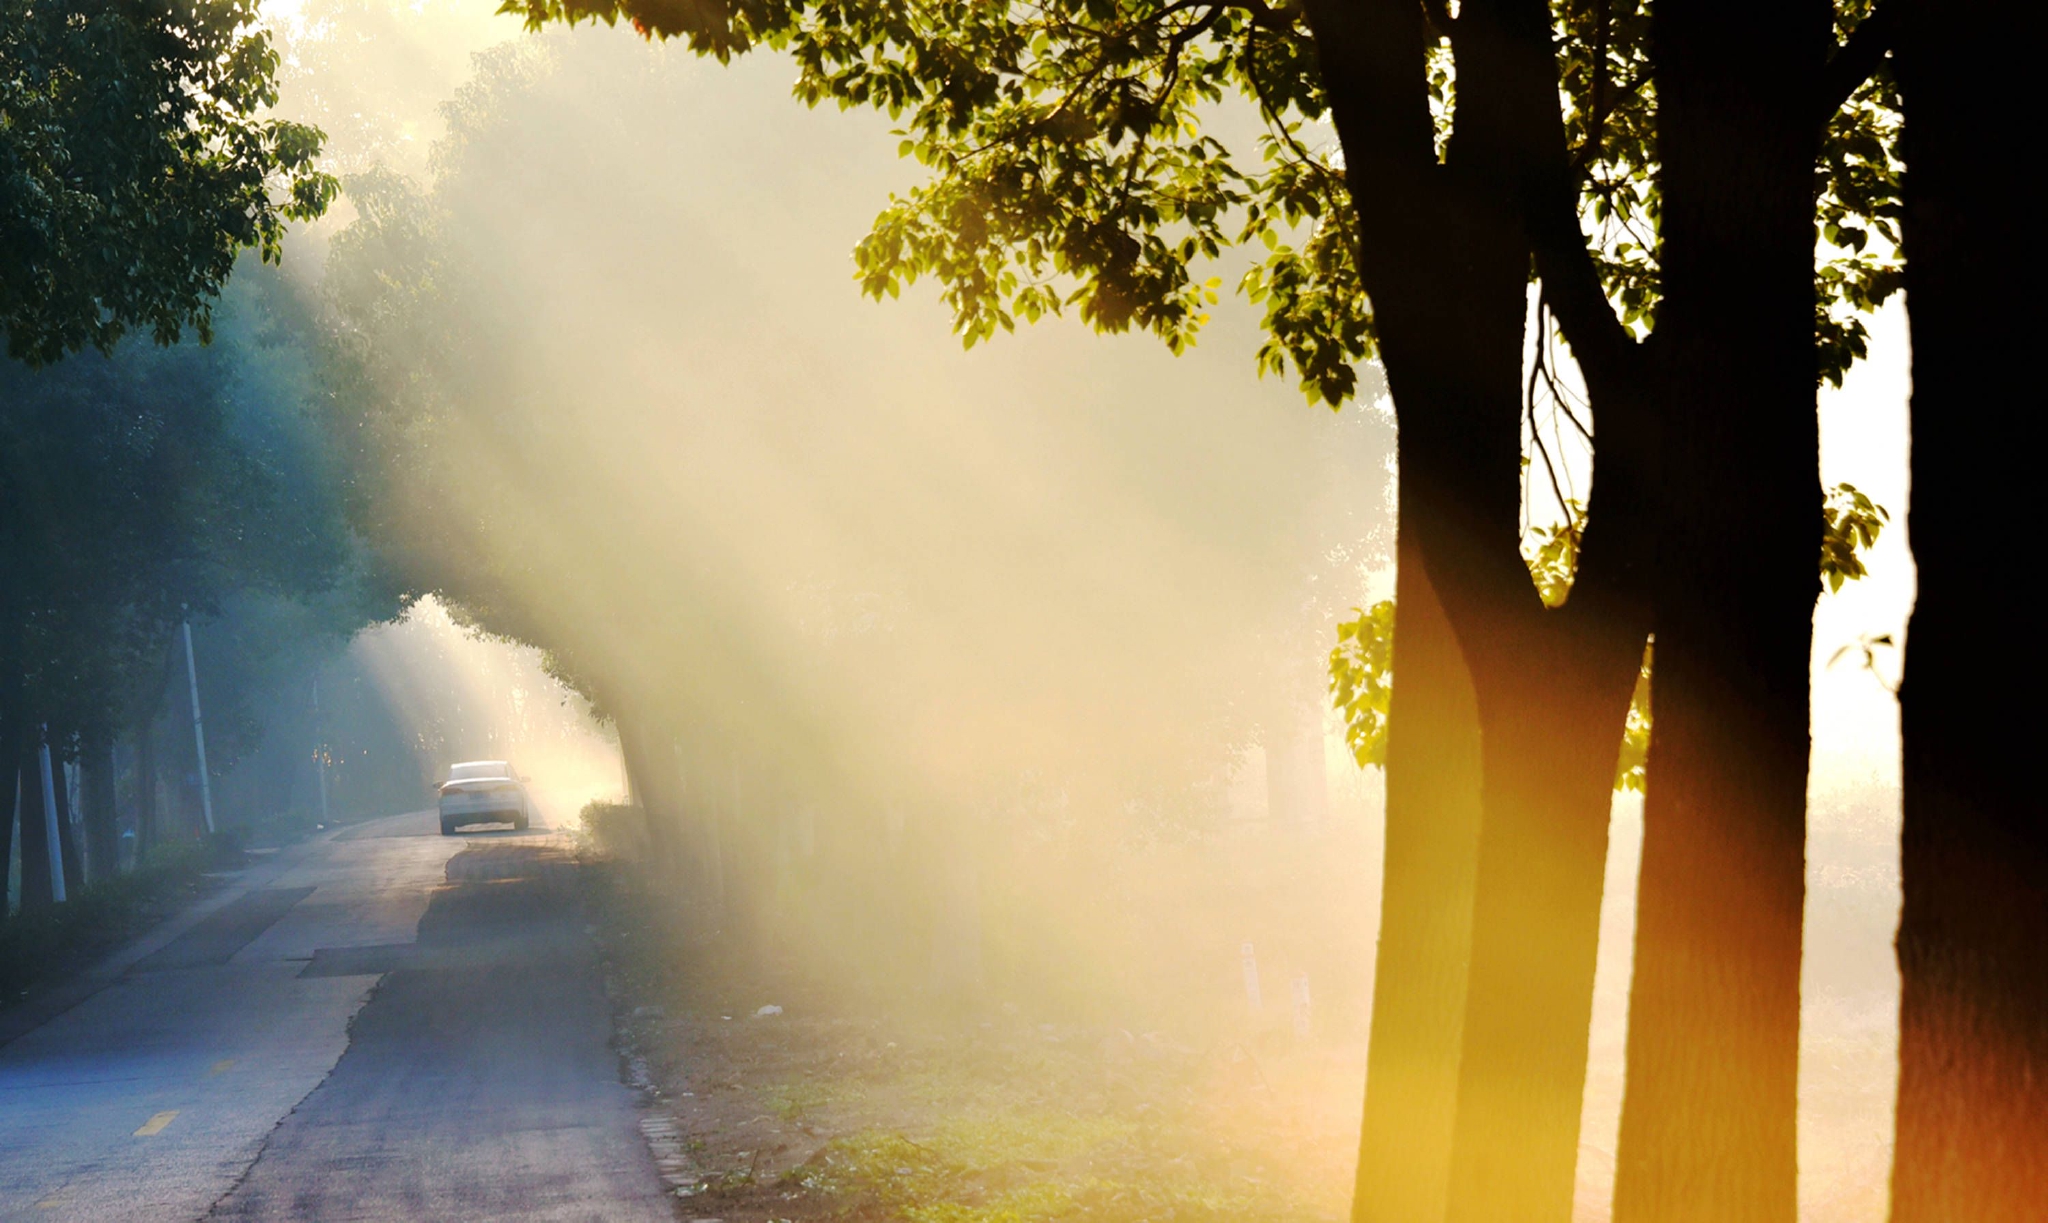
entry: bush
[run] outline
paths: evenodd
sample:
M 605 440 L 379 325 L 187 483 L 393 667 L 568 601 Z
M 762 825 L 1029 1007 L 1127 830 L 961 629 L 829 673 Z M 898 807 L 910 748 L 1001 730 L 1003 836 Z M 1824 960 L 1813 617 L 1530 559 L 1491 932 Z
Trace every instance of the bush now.
M 643 809 L 633 805 L 593 800 L 583 808 L 580 815 L 583 837 L 599 852 L 607 856 L 636 857 L 644 850 L 647 838 L 647 817 Z

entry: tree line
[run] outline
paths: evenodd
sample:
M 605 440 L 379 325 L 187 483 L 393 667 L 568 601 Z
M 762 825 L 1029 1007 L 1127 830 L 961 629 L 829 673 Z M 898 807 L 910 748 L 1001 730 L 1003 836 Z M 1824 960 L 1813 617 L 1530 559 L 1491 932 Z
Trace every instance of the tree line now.
M 202 824 L 176 774 L 209 783 L 262 740 L 258 705 L 308 642 L 330 650 L 383 606 L 339 512 L 334 473 L 295 405 L 310 333 L 289 289 L 273 274 L 287 223 L 319 217 L 338 187 L 317 165 L 319 130 L 271 118 L 278 59 L 247 0 L 196 0 L 164 6 L 46 4 L 23 0 L 0 6 L 0 320 L 9 359 L 0 362 L 0 786 L 7 854 L 20 853 L 21 905 L 36 909 L 122 869 L 158 838 L 191 835 Z M 203 762 L 180 714 L 205 690 L 212 750 Z M 237 647 L 193 666 L 197 641 Z M 131 817 L 137 848 L 121 847 L 117 806 Z M 165 719 L 187 730 L 182 744 L 153 729 Z M 73 821 L 70 766 L 76 765 L 81 820 Z

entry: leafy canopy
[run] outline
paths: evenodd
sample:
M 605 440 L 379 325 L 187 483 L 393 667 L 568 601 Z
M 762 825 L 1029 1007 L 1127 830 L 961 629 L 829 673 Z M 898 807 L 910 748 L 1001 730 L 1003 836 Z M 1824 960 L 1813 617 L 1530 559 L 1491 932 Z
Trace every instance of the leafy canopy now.
M 894 295 L 921 275 L 935 277 L 966 343 L 1069 309 L 1100 330 L 1148 329 L 1176 350 L 1194 341 L 1221 282 L 1207 266 L 1235 246 L 1254 256 L 1238 287 L 1265 311 L 1260 372 L 1296 371 L 1309 398 L 1337 405 L 1356 392 L 1355 364 L 1374 355 L 1371 311 L 1357 280 L 1357 231 L 1310 34 L 1299 4 L 1241 0 L 741 0 L 503 0 L 531 23 L 624 20 L 647 38 L 674 39 L 722 61 L 761 45 L 790 54 L 800 71 L 794 92 L 806 102 L 879 107 L 900 120 L 901 151 L 930 169 L 929 181 L 890 201 L 856 252 L 857 274 L 871 296 Z M 1623 320 L 1639 333 L 1653 328 L 1658 295 L 1655 100 L 1647 4 L 1618 0 L 1556 0 L 1553 10 L 1566 135 L 1580 191 L 1582 224 L 1606 290 Z M 1867 346 L 1858 316 L 1897 290 L 1897 89 L 1881 70 L 1829 122 L 1816 178 L 1818 375 L 1837 382 Z M 1443 147 L 1456 117 L 1456 65 L 1445 39 L 1432 47 L 1427 84 Z M 1840 0 L 1837 24 L 1845 35 L 1867 16 L 1871 0 Z M 1242 128 L 1255 134 L 1233 148 L 1214 132 Z
M 209 339 L 212 306 L 243 248 L 255 248 L 266 262 L 279 258 L 285 221 L 314 219 L 332 202 L 337 184 L 314 165 L 323 137 L 315 127 L 258 117 L 276 102 L 277 57 L 266 34 L 256 29 L 258 0 L 0 0 L 0 325 L 10 357 L 41 365 L 89 345 L 106 352 L 131 329 L 146 329 L 160 344 L 176 341 L 188 326 Z
M 1357 391 L 1356 364 L 1374 357 L 1373 317 L 1358 276 L 1360 235 L 1320 79 L 1316 45 L 1296 0 L 590 0 L 502 0 L 531 23 L 623 20 L 648 39 L 675 39 L 722 62 L 761 45 L 791 55 L 800 71 L 794 93 L 808 104 L 879 107 L 901 122 L 899 150 L 931 171 L 927 182 L 890 201 L 855 252 L 858 278 L 871 297 L 894 296 L 921 276 L 935 277 L 966 345 L 1069 309 L 1100 331 L 1150 330 L 1177 352 L 1194 341 L 1221 284 L 1208 267 L 1235 247 L 1252 253 L 1238 289 L 1264 310 L 1259 372 L 1295 372 L 1308 399 L 1339 406 Z M 1565 148 L 1578 193 L 1580 226 L 1602 288 L 1621 322 L 1638 337 L 1654 332 L 1660 298 L 1656 68 L 1647 0 L 1553 0 L 1551 7 Z M 1857 81 L 1825 125 L 1815 173 L 1815 377 L 1837 384 L 1868 349 L 1862 318 L 1900 287 L 1897 83 L 1881 61 Z M 1360 764 L 1383 762 L 1394 608 L 1383 602 L 1342 625 L 1330 658 L 1332 694 Z M 1546 605 L 1562 604 L 1576 566 L 1584 509 L 1543 454 L 1565 522 L 1530 527 L 1527 560 Z M 1832 587 L 1861 574 L 1855 551 L 1872 543 L 1885 513 L 1845 486 L 1830 499 L 1822 570 Z M 1457 73 L 1448 5 L 1421 3 L 1432 29 L 1425 80 L 1441 158 L 1455 129 Z M 1647 656 L 1616 785 L 1639 790 L 1649 721 Z M 1591 446 L 1592 428 L 1572 415 L 1569 390 L 1539 356 L 1528 405 L 1533 429 L 1540 391 Z M 1871 14 L 1875 0 L 1836 0 L 1837 36 L 1846 40 Z M 1538 353 L 1556 331 L 1539 295 Z M 1233 123 L 1255 134 L 1234 148 L 1216 134 Z

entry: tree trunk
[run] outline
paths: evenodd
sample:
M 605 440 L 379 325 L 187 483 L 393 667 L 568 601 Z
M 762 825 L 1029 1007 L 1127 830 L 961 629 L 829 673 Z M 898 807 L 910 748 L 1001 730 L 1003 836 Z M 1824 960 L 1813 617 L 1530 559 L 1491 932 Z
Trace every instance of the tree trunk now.
M 137 727 L 137 797 L 136 808 L 137 830 L 136 862 L 139 867 L 158 842 L 160 831 L 157 760 L 152 721 L 146 719 Z
M 1967 21 L 1928 3 L 1910 6 L 1895 55 L 1904 94 L 1906 182 L 1903 234 L 1912 354 L 1912 495 L 1909 524 L 1919 579 L 1900 694 L 1903 761 L 1900 1072 L 1891 1216 L 1895 1223 L 2009 1223 L 2038 1218 L 2048 1197 L 2048 811 L 2035 770 L 2041 720 L 2033 705 L 2047 684 L 2034 606 L 2014 588 L 2013 529 L 2032 519 L 2039 481 L 2017 416 L 2038 393 L 2016 397 L 1999 357 L 2034 350 L 2042 330 L 2041 307 L 2029 291 L 2042 262 L 2027 198 L 2029 158 L 2014 152 L 2000 117 L 2025 114 L 2032 41 L 2014 37 L 2032 11 L 2003 2 L 1972 11 Z
M 78 839 L 73 829 L 70 789 L 64 761 L 53 752 L 50 761 L 63 873 L 67 895 L 75 898 L 84 886 L 84 864 L 78 850 Z
M 1393 690 L 1389 724 L 1382 901 L 1354 1217 L 1360 1223 L 1394 1223 L 1442 1218 L 1447 1191 L 1471 937 L 1473 878 L 1479 832 L 1479 729 L 1470 676 L 1412 541 L 1398 556 L 1393 672 L 1400 680 Z
M 1651 742 L 1615 1211 L 1617 1223 L 1691 1220 L 1792 1222 L 1797 1216 L 1796 1118 L 1811 633 L 1821 526 L 1814 347 L 1813 202 L 1821 80 L 1832 35 L 1829 5 L 1662 0 L 1655 14 L 1664 209 L 1658 347 L 1667 385 Z
M 50 850 L 41 784 L 39 744 L 34 735 L 24 734 L 19 737 L 18 770 L 20 781 L 19 821 L 21 900 L 21 911 L 47 910 L 55 904 L 50 867 Z
M 116 773 L 113 741 L 108 737 L 88 744 L 82 764 L 82 781 L 85 828 L 90 874 L 94 882 L 114 877 L 118 872 L 119 841 L 117 804 L 115 790 Z

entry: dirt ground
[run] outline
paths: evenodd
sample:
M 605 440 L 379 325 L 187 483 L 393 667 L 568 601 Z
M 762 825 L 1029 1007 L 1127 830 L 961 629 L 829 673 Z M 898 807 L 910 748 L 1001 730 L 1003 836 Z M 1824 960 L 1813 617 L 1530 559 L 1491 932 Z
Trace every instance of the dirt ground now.
M 894 1014 L 808 990 L 771 962 L 737 959 L 728 948 L 683 945 L 642 897 L 606 887 L 596 909 L 626 1073 L 650 1095 L 646 1130 L 685 1220 L 906 1220 L 915 1223 L 1035 1223 L 1039 1221 L 1339 1220 L 1347 1209 L 1364 1048 L 1336 1047 L 1297 1036 L 1284 1015 L 1199 1044 L 1169 1032 L 1045 1023 L 1015 1003 L 929 1015 L 909 1006 Z

